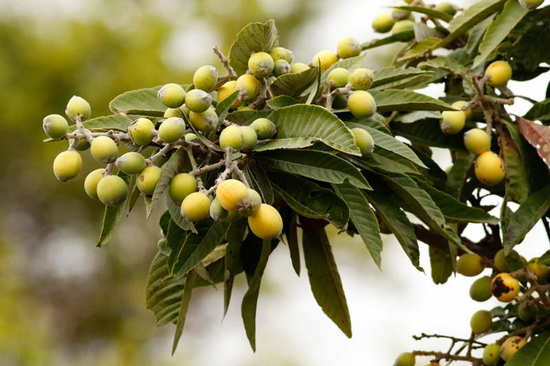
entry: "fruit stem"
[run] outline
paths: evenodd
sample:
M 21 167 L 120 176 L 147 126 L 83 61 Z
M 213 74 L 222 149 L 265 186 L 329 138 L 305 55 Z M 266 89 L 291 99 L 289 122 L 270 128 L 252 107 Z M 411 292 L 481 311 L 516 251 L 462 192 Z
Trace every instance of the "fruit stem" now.
M 77 130 L 85 137 L 87 141 L 91 144 L 93 140 L 93 138 L 89 130 L 84 127 L 81 116 L 79 115 L 77 115 L 75 119 Z

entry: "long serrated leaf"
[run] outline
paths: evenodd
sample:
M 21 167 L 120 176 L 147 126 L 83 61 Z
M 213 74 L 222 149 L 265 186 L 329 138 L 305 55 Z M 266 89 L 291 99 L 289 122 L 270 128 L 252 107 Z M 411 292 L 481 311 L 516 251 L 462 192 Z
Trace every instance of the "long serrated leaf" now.
M 184 327 L 187 313 L 189 305 L 191 298 L 193 286 L 192 285 L 195 278 L 195 272 L 189 273 L 185 282 L 184 287 L 183 293 L 181 298 L 179 312 L 172 347 L 172 355 L 174 355 L 181 337 Z
M 436 147 L 448 148 L 454 150 L 464 150 L 463 140 L 461 136 L 453 135 L 449 136 L 442 133 L 439 125 L 439 121 L 435 119 L 427 119 L 412 123 L 403 123 L 391 122 L 392 130 L 395 134 L 406 138 L 417 144 Z
M 286 234 L 290 255 L 292 265 L 295 271 L 298 276 L 300 275 L 301 265 L 299 245 L 298 234 L 298 216 L 295 214 L 293 214 L 289 225 L 287 225 Z
M 110 110 L 114 113 L 123 113 L 162 117 L 167 107 L 162 104 L 157 97 L 158 90 L 162 87 L 160 87 L 146 88 L 137 90 L 129 91 L 119 95 L 112 100 L 109 105 Z
M 372 90 L 371 93 L 375 100 L 377 105 L 378 112 L 408 111 L 425 110 L 433 110 L 437 111 L 454 110 L 449 104 L 434 98 L 422 94 L 407 90 L 392 89 L 380 90 Z
M 250 165 L 245 168 L 245 174 L 254 188 L 259 192 L 262 198 L 262 201 L 268 204 L 272 204 L 275 198 L 274 195 L 274 191 L 269 177 L 262 166 L 256 165 L 250 166 Z
M 403 33 L 399 33 L 383 38 L 379 39 L 375 39 L 371 41 L 362 44 L 361 48 L 363 49 L 361 50 L 366 50 L 379 47 L 390 44 L 398 42 L 402 42 L 403 37 Z
M 454 163 L 451 169 L 447 174 L 447 179 L 445 187 L 446 191 L 452 195 L 456 198 L 460 198 L 462 194 L 462 190 L 472 168 L 475 159 L 475 155 L 465 151 L 456 151 L 454 154 Z
M 227 314 L 232 294 L 234 279 L 235 275 L 241 271 L 242 271 L 242 265 L 240 259 L 240 251 L 244 237 L 246 234 L 247 227 L 245 219 L 232 221 L 227 233 L 227 239 L 228 243 L 224 260 L 224 268 L 225 272 L 224 281 L 224 316 Z
M 261 22 L 251 23 L 247 25 L 238 33 L 237 38 L 231 47 L 229 54 L 230 65 L 233 67 L 238 74 L 242 74 L 246 72 L 248 68 L 248 60 L 251 54 L 260 51 L 270 52 L 273 47 L 277 45 L 278 39 L 278 33 L 273 19 L 265 22 Z
M 374 140 L 376 146 L 384 149 L 400 156 L 423 168 L 427 168 L 425 164 L 421 161 L 414 151 L 405 144 L 395 138 L 377 130 L 373 128 L 365 126 L 364 128 L 371 134 Z
M 217 114 L 220 121 L 223 121 L 227 115 L 229 111 L 229 110 L 235 101 L 239 96 L 239 91 L 235 91 L 235 92 L 216 105 L 216 114 Z
M 524 144 L 521 139 L 513 140 L 512 133 L 519 137 L 519 132 L 516 126 L 511 124 L 505 124 L 505 127 L 501 125 L 497 126 L 498 136 L 498 140 L 502 157 L 504 162 L 504 168 L 506 173 L 505 186 L 507 198 L 516 202 L 523 203 L 529 194 L 529 187 L 528 176 L 526 168 L 526 163 L 521 153 L 522 149 L 522 145 L 518 146 L 516 143 Z
M 454 17 L 448 14 L 429 7 L 413 6 L 408 6 L 404 5 L 402 6 L 395 6 L 392 8 L 399 9 L 424 14 L 437 19 L 443 20 L 447 22 L 451 21 Z
M 109 242 L 113 232 L 121 217 L 123 212 L 126 212 L 125 208 L 126 200 L 124 204 L 120 204 L 116 206 L 106 206 L 104 212 L 103 217 L 101 223 L 100 235 L 98 240 L 97 247 L 101 247 Z M 132 178 L 121 172 L 118 174 L 128 185 L 132 186 Z
M 431 273 L 432 279 L 435 284 L 445 284 L 453 272 L 453 266 L 449 251 L 434 246 L 430 246 L 429 250 L 431 269 Z
M 431 73 L 420 69 L 411 67 L 409 68 L 395 68 L 384 68 L 374 71 L 374 80 L 371 86 L 371 89 L 380 88 L 389 84 L 396 83 L 394 82 L 412 77 L 426 75 L 431 75 Z

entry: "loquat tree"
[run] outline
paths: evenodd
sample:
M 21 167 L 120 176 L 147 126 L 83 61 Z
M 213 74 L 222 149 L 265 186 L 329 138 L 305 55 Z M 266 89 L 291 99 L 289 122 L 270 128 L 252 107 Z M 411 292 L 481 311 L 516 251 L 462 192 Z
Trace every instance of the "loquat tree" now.
M 91 105 L 81 97 L 72 97 L 66 107 L 66 118 L 58 114 L 45 117 L 42 125 L 50 141 L 68 141 L 68 149 L 58 155 L 53 164 L 54 174 L 61 183 L 76 178 L 82 169 L 82 153 L 89 149 L 93 158 L 106 167 L 89 172 L 83 183 L 86 194 L 106 205 L 98 247 L 107 243 L 116 225 L 143 196 L 147 217 L 160 210 L 158 252 L 151 265 L 147 287 L 147 305 L 160 325 L 175 324 L 174 351 L 179 343 L 194 288 L 223 283 L 224 312 L 230 303 L 234 279 L 243 273 L 249 285 L 241 306 L 245 332 L 255 350 L 256 311 L 262 276 L 272 251 L 282 244 L 288 247 L 293 268 L 300 275 L 302 252 L 313 295 L 327 316 L 348 336 L 352 335 L 350 314 L 325 227 L 329 224 L 350 235 L 360 235 L 373 261 L 381 267 L 382 233 L 395 235 L 413 266 L 420 270 L 419 241 L 429 246 L 432 281 L 443 285 L 453 273 L 474 277 L 490 270 L 472 283 L 469 296 L 480 303 L 494 296 L 503 306 L 477 311 L 472 317 L 467 337 L 423 334 L 414 338 L 446 338 L 452 343 L 446 351 L 411 351 L 399 355 L 394 366 L 414 366 L 419 355 L 431 358 L 431 366 L 459 361 L 488 366 L 550 365 L 550 252 L 540 243 L 540 257 L 526 260 L 513 249 L 540 220 L 550 237 L 550 85 L 544 102 L 515 94 L 508 86 L 509 80 L 528 81 L 550 70 L 550 7 L 540 7 L 542 0 L 482 0 L 465 9 L 445 2 L 430 6 L 421 0 L 410 0 L 373 19 L 373 30 L 389 36 L 364 43 L 351 38 L 341 40 L 334 51 L 320 51 L 308 64 L 295 61 L 292 51 L 279 45 L 274 21 L 249 24 L 240 31 L 227 56 L 217 48 L 213 49 L 225 68 L 223 73 L 208 64 L 197 69 L 190 84 L 174 83 L 122 93 L 110 102 L 111 115 L 92 118 Z M 402 44 L 391 66 L 374 71 L 364 67 L 368 50 L 392 43 Z M 432 157 L 434 147 L 450 149 L 452 167 L 445 172 Z M 519 97 L 534 104 L 525 116 L 514 115 L 507 109 Z M 438 99 L 414 91 L 433 84 L 444 84 L 445 96 Z M 479 240 L 469 239 L 464 230 L 471 225 L 481 225 L 486 235 Z M 483 337 L 500 333 L 498 341 L 488 344 Z

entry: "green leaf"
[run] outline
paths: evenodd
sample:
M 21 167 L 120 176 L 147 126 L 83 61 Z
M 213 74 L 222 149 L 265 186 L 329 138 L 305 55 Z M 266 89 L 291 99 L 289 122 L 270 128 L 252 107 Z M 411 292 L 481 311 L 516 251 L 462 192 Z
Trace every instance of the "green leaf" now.
M 263 111 L 241 111 L 237 110 L 227 114 L 226 119 L 231 122 L 241 125 L 249 125 L 255 120 L 259 118 L 268 117 L 271 111 L 267 110 Z
M 421 62 L 418 66 L 422 69 L 428 69 L 443 70 L 454 75 L 458 75 L 463 77 L 467 75 L 470 71 L 464 64 L 450 57 L 446 57 L 440 56 Z
M 393 83 L 406 79 L 413 77 L 425 75 L 432 75 L 432 73 L 427 71 L 416 68 L 411 67 L 402 69 L 403 68 L 399 68 L 387 67 L 389 68 L 384 68 L 374 71 L 374 80 L 371 86 L 371 89 L 375 89 L 390 84 L 390 88 Z
M 122 216 L 122 213 L 127 211 L 124 209 L 124 203 L 116 206 L 106 206 L 104 212 L 101 225 L 100 234 L 97 245 L 97 247 L 101 247 L 109 242 L 116 226 Z M 132 178 L 124 173 L 120 172 L 118 175 L 130 186 L 132 186 Z
M 403 32 L 401 33 L 396 34 L 380 39 L 375 39 L 371 41 L 363 43 L 362 46 L 362 50 L 366 50 L 379 47 L 390 44 L 398 42 L 402 42 L 402 40 L 405 37 L 409 38 L 409 33 L 411 34 L 414 32 Z
M 516 353 L 504 366 L 545 366 L 550 364 L 550 332 L 546 331 L 545 333 L 537 335 Z
M 301 103 L 298 99 L 291 97 L 287 95 L 281 95 L 276 97 L 275 97 L 267 101 L 267 105 L 272 109 L 278 109 L 289 106 Z
M 314 83 L 317 77 L 318 71 L 316 67 L 312 67 L 304 71 L 297 73 L 290 73 L 284 74 L 276 78 L 274 82 L 271 85 L 271 90 L 275 96 L 285 95 L 290 96 L 298 96 Z
M 425 164 L 419 159 L 415 152 L 404 143 L 389 135 L 379 131 L 373 128 L 365 126 L 364 128 L 371 134 L 375 142 L 375 145 L 400 156 L 423 168 L 427 168 Z
M 346 299 L 340 278 L 328 238 L 324 229 L 318 222 L 312 221 L 304 220 L 303 241 L 303 248 L 306 267 L 307 267 L 309 280 L 312 292 L 317 302 L 324 312 L 342 331 L 348 337 L 352 337 L 351 321 Z
M 349 209 L 350 217 L 353 223 L 377 266 L 381 268 L 381 253 L 383 249 L 383 245 L 380 234 L 378 221 L 367 200 L 361 191 L 355 187 L 349 184 L 342 184 L 340 185 L 333 185 L 333 187 L 340 198 L 345 202 Z
M 244 218 L 232 222 L 227 233 L 227 238 L 228 244 L 226 250 L 226 254 L 224 258 L 225 279 L 224 284 L 224 317 L 227 313 L 231 298 L 234 279 L 235 276 L 242 271 L 242 266 L 240 258 L 240 251 L 244 237 L 245 237 L 247 228 L 247 222 Z
M 298 232 L 298 215 L 293 214 L 290 222 L 287 226 L 286 235 L 288 243 L 291 261 L 293 267 L 295 271 L 298 276 L 300 275 L 301 266 L 299 245 Z
M 133 119 L 125 115 L 118 114 L 112 115 L 96 117 L 83 122 L 84 126 L 89 129 L 94 130 L 99 129 L 112 130 L 127 131 L 128 127 L 133 121 Z M 76 128 L 75 126 L 72 127 Z
M 489 26 L 485 34 L 479 47 L 479 55 L 475 58 L 473 68 L 477 67 L 487 60 L 488 58 L 506 38 L 521 20 L 528 14 L 529 10 L 519 4 L 518 0 L 508 0 L 504 6 L 503 10 L 499 13 L 493 22 Z
M 441 38 L 435 37 L 430 37 L 422 40 L 406 51 L 404 55 L 399 58 L 400 62 L 409 60 L 417 58 L 424 58 L 428 55 L 430 55 L 431 51 L 437 48 L 441 43 Z
M 119 95 L 112 100 L 109 105 L 110 110 L 114 113 L 136 114 L 141 115 L 162 117 L 167 107 L 165 106 L 158 100 L 157 96 L 158 90 L 162 87 L 156 87 L 129 91 Z
M 546 123 L 550 122 L 550 98 L 540 102 L 533 105 L 533 106 L 524 117 L 529 120 L 538 120 L 542 122 L 546 122 Z
M 435 246 L 429 246 L 429 250 L 431 269 L 432 280 L 433 280 L 435 284 L 445 284 L 453 272 L 453 264 L 450 255 L 449 251 Z
M 292 105 L 294 106 L 285 107 L 272 112 L 268 117 L 277 125 L 277 138 L 265 144 L 258 145 L 254 151 L 263 151 L 284 148 L 301 148 L 312 145 L 315 142 L 319 141 L 339 151 L 349 154 L 359 156 L 360 152 L 354 141 L 352 133 L 339 118 L 322 107 L 311 105 Z
M 470 56 L 472 58 L 478 54 L 478 48 L 483 36 L 488 27 L 492 22 L 495 16 L 491 16 L 486 19 L 474 27 L 469 31 L 467 43 L 465 50 Z
M 504 162 L 504 166 L 506 174 L 505 186 L 507 198 L 516 202 L 521 203 L 525 201 L 529 194 L 529 185 L 528 176 L 526 168 L 527 163 L 523 158 L 521 152 L 523 147 L 523 143 L 520 137 L 519 131 L 516 125 L 509 123 L 505 123 L 506 128 L 498 127 L 498 140 Z M 520 143 L 520 147 L 516 143 L 516 141 Z M 512 134 L 517 138 L 513 139 Z
M 178 226 L 184 230 L 188 230 L 196 233 L 196 230 L 194 224 L 182 216 L 180 206 L 175 203 L 169 195 L 166 195 L 166 204 L 170 215 L 172 219 Z
M 260 257 L 253 276 L 252 277 L 249 282 L 249 287 L 243 298 L 241 309 L 241 313 L 246 333 L 252 349 L 256 351 L 256 340 L 255 336 L 256 326 L 256 318 L 257 304 L 262 277 L 266 267 L 271 250 L 271 241 L 265 239 L 262 243 L 262 249 Z
M 414 111 L 405 114 L 401 114 L 394 119 L 394 121 L 403 123 L 407 124 L 408 123 L 412 123 L 423 120 L 428 119 L 437 119 L 437 120 L 441 119 L 441 113 L 436 111 Z
M 350 159 L 356 166 L 368 169 L 376 169 L 380 171 L 385 172 L 416 175 L 420 174 L 413 164 L 401 157 L 376 146 L 374 152 L 360 159 Z
M 275 198 L 274 195 L 274 191 L 270 181 L 270 177 L 266 173 L 263 167 L 256 165 L 248 165 L 245 169 L 244 173 L 247 177 L 255 189 L 259 192 L 262 197 L 262 201 L 268 204 L 272 204 Z
M 159 201 L 165 194 L 170 184 L 171 179 L 185 168 L 191 167 L 186 154 L 184 152 L 182 148 L 173 152 L 169 159 L 162 165 L 161 170 L 161 175 L 154 190 L 152 197 L 150 211 L 152 212 L 157 206 Z M 147 218 L 148 218 L 150 214 L 148 211 Z
M 195 277 L 194 271 L 188 274 L 188 275 L 184 285 L 184 288 L 180 303 L 180 306 L 173 343 L 172 348 L 172 355 L 174 355 L 178 344 L 182 334 L 186 319 L 187 312 L 191 298 L 193 286 L 192 285 L 194 281 Z
M 448 22 L 452 20 L 453 18 L 454 17 L 446 13 L 436 10 L 434 8 L 415 6 L 393 6 L 392 8 L 396 9 L 407 10 L 405 11 L 415 12 L 427 15 L 433 18 L 439 19 Z
M 447 175 L 446 187 L 446 191 L 456 198 L 460 198 L 462 195 L 462 190 L 472 168 L 475 159 L 475 155 L 465 151 L 456 151 L 454 157 L 455 155 L 454 163 L 451 169 Z
M 412 123 L 402 123 L 392 122 L 391 126 L 393 132 L 397 135 L 402 136 L 408 139 L 413 143 L 427 146 L 447 148 L 454 150 L 464 150 L 464 146 L 462 137 L 458 135 L 446 135 L 442 133 L 439 125 L 439 121 L 434 119 L 427 119 Z
M 270 169 L 278 170 L 329 183 L 340 184 L 348 181 L 355 186 L 362 189 L 372 189 L 367 181 L 358 169 L 345 160 L 332 154 L 320 151 L 306 150 L 281 150 L 263 154 L 257 158 L 266 163 L 267 163 Z
M 235 91 L 234 93 L 229 96 L 221 102 L 217 104 L 216 109 L 216 113 L 218 116 L 220 121 L 223 121 L 227 115 L 228 112 L 231 107 L 235 101 L 239 96 L 239 91 Z
M 387 89 L 382 91 L 376 90 L 372 90 L 371 93 L 376 101 L 378 112 L 408 111 L 425 110 L 433 110 L 437 111 L 454 110 L 449 104 L 434 98 L 408 90 Z
M 239 75 L 245 73 L 248 68 L 248 60 L 251 54 L 257 52 L 264 51 L 269 53 L 271 49 L 277 45 L 278 39 L 278 32 L 273 19 L 265 22 L 261 22 L 251 23 L 247 25 L 238 33 L 236 41 L 232 44 L 229 55 L 230 64 Z
M 509 248 L 522 242 L 526 235 L 541 217 L 543 217 L 550 208 L 550 184 L 545 187 L 530 195 L 509 218 L 509 224 L 506 231 L 504 233 L 504 245 Z

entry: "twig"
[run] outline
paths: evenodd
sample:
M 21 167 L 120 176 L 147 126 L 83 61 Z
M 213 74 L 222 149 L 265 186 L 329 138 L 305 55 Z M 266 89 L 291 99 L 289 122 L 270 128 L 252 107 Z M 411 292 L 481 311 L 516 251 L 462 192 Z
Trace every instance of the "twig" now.
M 417 336 L 413 336 L 413 339 L 418 340 L 420 340 L 426 338 L 436 338 L 447 339 L 451 340 L 455 342 L 462 342 L 466 343 L 471 341 L 471 338 L 469 339 L 450 336 L 437 334 L 430 334 L 422 333 L 421 335 Z M 472 342 L 486 347 L 486 343 L 481 342 L 474 339 Z
M 86 126 L 84 126 L 80 115 L 77 115 L 75 119 L 77 129 L 86 139 L 90 144 L 92 143 L 93 139 L 92 135 L 91 135 L 89 130 L 84 127 Z
M 153 165 L 155 164 L 162 158 L 171 150 L 175 147 L 171 144 L 167 144 L 159 150 L 159 151 L 152 155 L 147 159 L 148 165 Z
M 237 74 L 236 72 L 230 64 L 229 60 L 221 51 L 216 45 L 213 49 L 213 50 L 216 55 L 220 60 L 231 78 L 233 79 L 237 78 Z
M 197 164 L 191 147 L 185 147 L 186 151 L 193 170 L 194 171 L 198 169 L 198 165 Z M 200 191 L 204 191 L 205 189 L 204 184 L 201 177 L 196 177 L 198 187 Z
M 190 175 L 197 176 L 204 174 L 208 172 L 213 171 L 219 169 L 225 165 L 225 161 L 221 160 L 216 163 L 204 166 L 200 168 L 195 169 L 189 173 Z
M 457 361 L 463 361 L 470 362 L 475 365 L 480 364 L 481 364 L 482 360 L 481 359 L 470 356 L 466 356 L 454 355 L 441 352 L 421 351 L 413 351 L 412 353 L 417 356 L 432 356 L 438 358 L 436 359 L 441 359 Z

